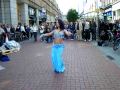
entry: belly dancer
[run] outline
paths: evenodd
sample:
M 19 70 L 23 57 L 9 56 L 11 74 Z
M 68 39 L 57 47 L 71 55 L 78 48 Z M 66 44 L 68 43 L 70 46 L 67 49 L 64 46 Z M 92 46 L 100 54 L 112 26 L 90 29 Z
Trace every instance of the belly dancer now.
M 54 40 L 53 41 L 52 51 L 51 54 L 52 58 L 52 62 L 53 68 L 56 73 L 63 73 L 65 70 L 64 61 L 63 63 L 62 55 L 64 48 L 64 43 L 63 45 L 64 37 L 65 35 L 69 36 L 73 33 L 67 31 L 67 30 L 64 29 L 64 24 L 62 20 L 58 19 L 56 23 L 56 29 L 49 33 L 43 34 L 39 37 L 41 38 L 45 36 L 53 36 Z

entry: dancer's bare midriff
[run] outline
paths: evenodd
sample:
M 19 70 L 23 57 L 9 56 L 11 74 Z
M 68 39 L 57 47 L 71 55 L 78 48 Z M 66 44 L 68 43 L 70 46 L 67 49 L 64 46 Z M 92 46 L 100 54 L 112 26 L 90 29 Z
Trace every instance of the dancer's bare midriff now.
M 54 39 L 54 44 L 63 44 L 63 39 Z

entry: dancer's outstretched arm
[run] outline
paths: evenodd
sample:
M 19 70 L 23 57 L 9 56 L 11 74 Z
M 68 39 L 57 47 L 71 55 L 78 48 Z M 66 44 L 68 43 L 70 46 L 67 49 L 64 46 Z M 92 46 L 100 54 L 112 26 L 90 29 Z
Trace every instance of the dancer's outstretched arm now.
M 67 36 L 71 36 L 72 34 L 72 33 L 66 30 L 64 30 L 64 32 Z
M 52 32 L 44 34 L 43 34 L 39 37 L 41 38 L 45 36 L 52 36 L 53 34 L 53 30 Z

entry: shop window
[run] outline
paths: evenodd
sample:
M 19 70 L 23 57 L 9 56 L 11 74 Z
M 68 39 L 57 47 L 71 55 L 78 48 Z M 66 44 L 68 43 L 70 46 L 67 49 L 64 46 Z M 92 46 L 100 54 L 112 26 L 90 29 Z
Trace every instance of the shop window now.
M 35 9 L 34 9 L 30 7 L 29 8 L 29 15 L 35 15 Z
M 114 10 L 113 12 L 113 16 L 116 16 L 116 12 Z
M 118 15 L 119 17 L 120 15 L 120 9 L 117 11 Z

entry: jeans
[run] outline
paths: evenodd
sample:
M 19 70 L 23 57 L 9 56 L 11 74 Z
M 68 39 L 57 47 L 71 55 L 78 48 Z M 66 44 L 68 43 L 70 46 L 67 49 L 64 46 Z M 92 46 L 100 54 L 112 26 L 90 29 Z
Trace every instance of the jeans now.
M 34 37 L 34 41 L 37 41 L 37 32 L 33 32 Z

